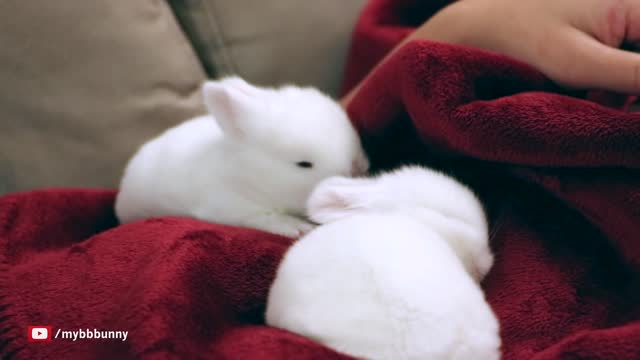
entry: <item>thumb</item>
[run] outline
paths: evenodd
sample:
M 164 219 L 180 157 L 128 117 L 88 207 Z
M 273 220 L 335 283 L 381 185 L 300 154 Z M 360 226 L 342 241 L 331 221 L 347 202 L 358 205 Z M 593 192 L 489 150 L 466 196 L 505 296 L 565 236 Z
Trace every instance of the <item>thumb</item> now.
M 596 89 L 636 95 L 640 94 L 640 54 L 611 47 L 604 44 L 577 29 L 572 28 L 565 33 L 565 41 L 558 42 L 558 46 L 563 48 L 557 55 L 563 66 L 557 67 L 550 66 L 547 75 L 558 82 L 573 88 L 586 89 Z

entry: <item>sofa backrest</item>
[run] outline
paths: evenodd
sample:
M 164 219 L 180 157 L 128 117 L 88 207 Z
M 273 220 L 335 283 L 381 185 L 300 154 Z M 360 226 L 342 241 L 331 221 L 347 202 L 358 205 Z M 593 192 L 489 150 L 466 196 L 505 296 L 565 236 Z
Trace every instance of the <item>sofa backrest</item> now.
M 204 112 L 198 86 L 207 78 L 234 73 L 260 85 L 289 82 L 315 86 L 337 96 L 352 27 L 364 0 L 334 0 L 312 1 L 290 0 L 175 0 L 167 1 L 145 0 L 67 0 L 63 1 L 0 1 L 0 158 L 0 194 L 43 187 L 117 187 L 127 160 L 142 143 L 170 126 Z

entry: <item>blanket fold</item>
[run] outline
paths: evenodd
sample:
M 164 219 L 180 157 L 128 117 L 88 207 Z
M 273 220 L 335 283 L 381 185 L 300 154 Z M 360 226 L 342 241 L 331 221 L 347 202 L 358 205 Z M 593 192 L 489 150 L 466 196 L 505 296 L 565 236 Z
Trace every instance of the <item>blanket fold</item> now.
M 508 57 L 470 48 L 423 41 L 408 43 L 372 73 L 374 65 L 419 24 L 448 1 L 370 0 L 356 27 L 344 85 L 345 92 L 367 76 L 348 110 L 376 169 L 390 168 L 405 163 L 421 163 L 449 172 L 474 189 L 486 205 L 491 225 L 491 243 L 497 261 L 482 286 L 500 321 L 504 359 L 567 359 L 640 360 L 640 123 L 640 115 L 585 99 L 611 99 L 605 96 L 563 92 L 537 71 Z M 309 339 L 264 325 L 264 306 L 277 266 L 292 240 L 255 230 L 207 223 L 185 218 L 158 218 L 119 226 L 113 213 L 114 190 L 52 189 L 6 195 L 0 201 L 0 358 L 15 359 L 327 359 L 346 360 L 350 358 L 326 348 Z M 79 330 L 128 331 L 127 339 L 68 339 L 59 334 Z M 30 325 L 52 326 L 52 342 L 29 342 L 27 330 Z

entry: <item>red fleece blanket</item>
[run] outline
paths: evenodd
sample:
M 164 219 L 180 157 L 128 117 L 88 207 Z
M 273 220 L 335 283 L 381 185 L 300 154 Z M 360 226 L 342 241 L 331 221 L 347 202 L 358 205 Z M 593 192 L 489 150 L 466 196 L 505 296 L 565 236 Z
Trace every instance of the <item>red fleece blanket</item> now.
M 497 260 L 483 286 L 500 320 L 504 359 L 640 359 L 640 116 L 560 93 L 540 73 L 511 59 L 486 52 L 424 41 L 408 44 L 368 78 L 349 109 L 376 168 L 394 167 L 402 163 L 418 162 L 446 170 L 474 188 L 486 204 L 491 220 L 491 242 Z M 0 352 L 8 358 L 21 359 L 314 359 L 349 359 L 305 338 L 263 325 L 263 313 L 267 293 L 279 261 L 292 240 L 257 231 L 176 218 L 164 218 L 118 226 L 113 213 L 114 191 L 57 189 L 7 195 L 0 200 Z M 409 31 L 445 2 L 372 0 L 364 11 L 357 26 L 347 71 L 346 90 L 362 77 Z M 52 342 L 29 342 L 28 325 L 51 325 Z M 128 331 L 127 339 L 86 339 L 87 331 Z M 66 331 L 75 332 L 75 340 L 62 338 Z

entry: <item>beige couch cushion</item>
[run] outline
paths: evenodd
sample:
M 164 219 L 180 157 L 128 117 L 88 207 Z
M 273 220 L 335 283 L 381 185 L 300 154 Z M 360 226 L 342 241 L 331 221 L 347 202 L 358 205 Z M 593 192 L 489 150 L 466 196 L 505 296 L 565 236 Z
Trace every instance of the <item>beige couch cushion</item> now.
M 304 0 L 201 0 L 197 1 L 169 0 L 186 32 L 194 44 L 205 67 L 211 76 L 237 74 L 255 83 L 266 85 L 293 82 L 303 85 L 314 85 L 334 96 L 338 95 L 344 64 L 352 30 L 358 15 L 366 0 L 324 0 L 320 1 Z
M 0 0 L 0 145 L 0 194 L 18 190 L 55 186 L 116 187 L 127 159 L 142 141 L 171 125 L 203 111 L 197 88 L 205 76 L 201 66 L 165 1 L 145 0 L 84 0 L 34 1 Z

